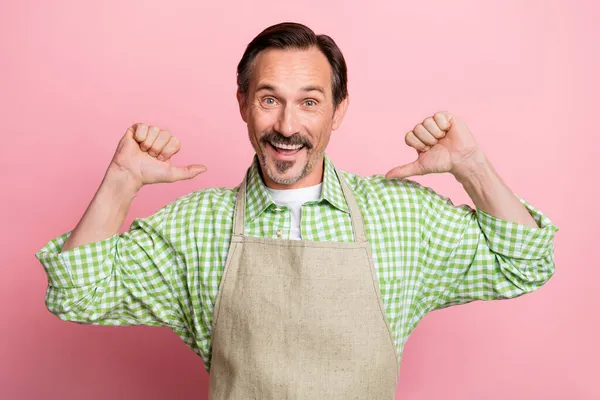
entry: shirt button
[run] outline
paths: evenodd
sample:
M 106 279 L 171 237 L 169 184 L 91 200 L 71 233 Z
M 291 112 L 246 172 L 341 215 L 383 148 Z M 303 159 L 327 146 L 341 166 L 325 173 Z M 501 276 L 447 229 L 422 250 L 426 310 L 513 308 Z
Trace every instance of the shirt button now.
M 279 237 L 281 237 L 283 233 L 282 230 L 277 230 L 276 235 Z
M 277 207 L 273 209 L 275 210 L 273 211 L 277 211 L 278 212 L 282 210 L 280 207 Z

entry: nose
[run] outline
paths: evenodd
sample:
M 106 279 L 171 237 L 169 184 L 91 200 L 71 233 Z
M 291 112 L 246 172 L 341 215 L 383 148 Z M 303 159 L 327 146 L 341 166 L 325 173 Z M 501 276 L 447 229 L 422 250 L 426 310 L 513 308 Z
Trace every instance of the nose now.
M 287 137 L 291 136 L 299 132 L 299 122 L 295 111 L 293 105 L 288 104 L 284 107 L 282 107 L 277 119 L 274 129 L 283 135 Z

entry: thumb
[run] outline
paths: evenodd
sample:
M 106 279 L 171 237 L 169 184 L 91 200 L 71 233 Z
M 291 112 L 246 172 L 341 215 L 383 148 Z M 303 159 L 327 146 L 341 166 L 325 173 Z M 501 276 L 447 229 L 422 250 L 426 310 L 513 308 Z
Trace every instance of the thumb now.
M 169 181 L 172 182 L 178 181 L 180 180 L 191 179 L 195 177 L 201 173 L 205 172 L 207 169 L 204 165 L 198 164 L 191 165 L 180 167 L 171 165 L 169 177 Z
M 394 168 L 387 172 L 385 176 L 388 179 L 393 178 L 397 178 L 401 179 L 416 175 L 423 175 L 423 170 L 418 160 L 417 161 Z

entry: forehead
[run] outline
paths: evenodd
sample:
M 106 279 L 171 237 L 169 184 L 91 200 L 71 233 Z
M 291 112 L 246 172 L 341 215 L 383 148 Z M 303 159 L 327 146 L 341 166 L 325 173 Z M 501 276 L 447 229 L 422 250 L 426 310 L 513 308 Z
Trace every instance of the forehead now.
M 331 95 L 331 76 L 332 72 L 330 64 L 324 54 L 315 47 L 304 50 L 292 49 L 280 50 L 282 49 L 268 49 L 263 51 L 257 56 L 255 60 L 250 84 L 251 88 L 256 87 L 259 83 L 263 83 L 267 82 L 278 87 L 285 87 L 291 90 L 295 90 L 308 85 L 318 85 L 323 87 Z

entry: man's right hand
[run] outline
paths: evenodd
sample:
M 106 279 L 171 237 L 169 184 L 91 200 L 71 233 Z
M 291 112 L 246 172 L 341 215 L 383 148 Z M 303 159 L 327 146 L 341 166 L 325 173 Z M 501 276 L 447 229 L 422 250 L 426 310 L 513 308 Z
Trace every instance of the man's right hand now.
M 193 178 L 207 169 L 204 165 L 196 164 L 183 167 L 174 166 L 170 162 L 170 158 L 180 150 L 180 141 L 167 130 L 162 130 L 155 126 L 149 126 L 143 123 L 137 123 L 128 128 L 125 134 L 121 139 L 108 169 L 109 174 L 125 175 L 127 179 L 131 181 L 137 191 L 144 185 L 167 182 L 174 182 L 180 180 Z

